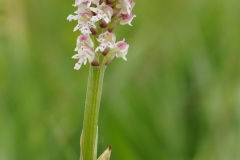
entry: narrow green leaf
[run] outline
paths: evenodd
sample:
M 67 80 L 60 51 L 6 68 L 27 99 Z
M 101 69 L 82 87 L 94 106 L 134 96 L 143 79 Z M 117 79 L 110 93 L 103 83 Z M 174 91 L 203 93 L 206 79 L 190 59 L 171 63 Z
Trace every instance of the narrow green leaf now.
M 112 149 L 110 145 L 102 154 L 98 159 L 99 160 L 110 160 L 111 151 Z

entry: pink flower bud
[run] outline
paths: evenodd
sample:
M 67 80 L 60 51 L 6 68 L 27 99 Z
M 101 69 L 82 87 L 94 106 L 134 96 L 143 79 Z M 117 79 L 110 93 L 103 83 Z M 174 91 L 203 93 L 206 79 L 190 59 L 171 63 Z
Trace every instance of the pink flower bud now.
M 125 56 L 126 56 L 127 52 L 128 52 L 129 44 L 128 44 L 123 40 L 124 41 L 120 41 L 115 44 L 115 48 L 117 49 L 116 56 L 118 59 L 120 57 L 124 59 L 125 60 L 127 60 Z
M 87 46 L 91 48 L 93 48 L 94 44 L 93 44 L 92 40 L 89 35 L 85 34 L 87 35 L 80 35 L 77 39 L 77 48 L 76 46 L 75 51 L 78 51 L 81 47 L 82 46 Z
M 136 18 L 136 15 L 132 15 L 132 13 L 128 14 L 123 14 L 121 15 L 122 19 L 120 22 L 121 25 L 130 24 L 128 25 L 132 26 L 131 21 L 132 21 L 135 16 Z

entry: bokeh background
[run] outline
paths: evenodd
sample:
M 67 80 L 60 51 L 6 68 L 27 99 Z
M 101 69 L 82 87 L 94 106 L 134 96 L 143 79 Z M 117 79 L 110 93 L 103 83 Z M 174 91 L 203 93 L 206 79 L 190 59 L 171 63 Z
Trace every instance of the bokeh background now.
M 99 121 L 99 155 L 110 144 L 113 148 L 111 160 L 240 160 L 240 17 L 240 0 L 170 0 L 153 0 L 149 1 L 135 0 L 136 5 L 133 11 L 137 16 L 132 23 L 133 27 L 125 26 L 119 26 L 115 31 L 118 41 L 125 37 L 130 46 L 127 63 L 121 59 L 115 59 L 106 69 Z M 79 137 L 81 132 L 89 65 L 84 66 L 78 71 L 72 70 L 76 61 L 71 58 L 79 32 L 72 32 L 77 22 L 69 23 L 66 18 L 75 11 L 72 0 L 61 1 L 53 0 L 0 0 L 0 160 L 73 160 L 79 159 Z

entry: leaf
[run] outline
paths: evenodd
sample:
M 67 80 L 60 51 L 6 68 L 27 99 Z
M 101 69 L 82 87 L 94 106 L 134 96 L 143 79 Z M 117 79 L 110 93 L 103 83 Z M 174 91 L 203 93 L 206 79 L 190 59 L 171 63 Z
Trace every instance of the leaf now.
M 83 160 L 82 151 L 82 133 L 81 131 L 80 142 L 80 160 Z
M 101 156 L 97 159 L 100 160 L 110 160 L 111 151 L 112 149 L 110 145 L 102 154 L 103 155 L 99 155 Z
M 97 128 L 96 139 L 95 140 L 94 153 L 95 157 L 97 157 L 97 150 L 98 136 L 98 126 Z M 83 130 L 80 137 L 80 160 L 83 160 L 82 147 L 82 140 Z

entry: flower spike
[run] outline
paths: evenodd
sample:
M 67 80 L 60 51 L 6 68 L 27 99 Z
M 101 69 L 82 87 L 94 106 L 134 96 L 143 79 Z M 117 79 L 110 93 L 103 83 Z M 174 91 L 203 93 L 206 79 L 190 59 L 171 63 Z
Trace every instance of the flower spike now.
M 122 25 L 128 24 L 131 26 L 132 19 L 137 16 L 132 14 L 132 10 L 135 5 L 134 0 L 80 0 L 76 0 L 73 6 L 77 8 L 74 15 L 70 14 L 67 18 L 68 21 L 76 21 L 79 23 L 75 26 L 74 31 L 80 30 L 81 34 L 77 39 L 77 45 L 75 49 L 76 53 L 72 58 L 80 60 L 75 64 L 74 69 L 79 70 L 82 65 L 87 63 L 87 61 L 93 66 L 97 67 L 102 64 L 105 64 L 98 58 L 101 56 L 110 57 L 105 55 L 112 53 L 111 61 L 115 57 L 119 58 L 120 57 L 127 61 L 126 56 L 129 46 L 130 45 L 123 41 L 116 42 L 116 36 L 112 32 L 119 24 Z M 107 61 L 109 63 L 110 61 L 106 59 L 102 61 Z

